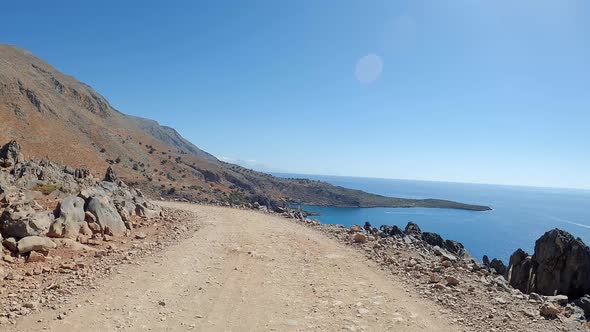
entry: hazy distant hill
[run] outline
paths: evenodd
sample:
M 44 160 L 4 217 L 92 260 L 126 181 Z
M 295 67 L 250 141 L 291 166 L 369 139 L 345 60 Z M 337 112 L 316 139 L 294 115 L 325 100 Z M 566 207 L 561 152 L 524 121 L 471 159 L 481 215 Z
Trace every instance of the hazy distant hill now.
M 138 184 L 154 197 L 164 196 L 181 197 L 198 201 L 243 202 L 256 200 L 265 203 L 279 204 L 283 200 L 296 201 L 308 204 L 342 206 L 443 207 L 478 210 L 487 210 L 485 206 L 476 206 L 441 200 L 412 200 L 380 196 L 334 186 L 321 182 L 306 180 L 289 180 L 275 177 L 239 166 L 223 162 L 189 142 L 172 128 L 161 126 L 156 121 L 126 115 L 114 109 L 107 100 L 89 86 L 61 73 L 50 65 L 25 50 L 7 45 L 0 45 L 0 145 L 14 138 L 22 145 L 27 157 L 39 158 L 46 157 L 72 166 L 88 168 L 97 175 L 110 163 L 122 178 L 129 182 Z

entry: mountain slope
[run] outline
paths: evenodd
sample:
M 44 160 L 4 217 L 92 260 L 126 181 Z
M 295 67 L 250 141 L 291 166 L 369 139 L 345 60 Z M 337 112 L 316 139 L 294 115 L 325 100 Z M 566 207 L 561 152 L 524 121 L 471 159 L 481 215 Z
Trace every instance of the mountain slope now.
M 113 108 L 107 100 L 87 85 L 61 73 L 52 66 L 23 49 L 8 45 L 0 45 L 0 144 L 15 139 L 22 145 L 26 157 L 51 159 L 76 167 L 84 167 L 99 175 L 110 163 L 127 182 L 137 184 L 153 197 L 166 196 L 201 201 L 232 202 L 238 204 L 255 201 L 274 206 L 280 205 L 282 201 L 295 201 L 307 204 L 359 207 L 385 206 L 392 207 L 443 207 L 476 210 L 488 210 L 485 206 L 470 205 L 440 200 L 414 200 L 386 197 L 343 188 L 316 181 L 282 179 L 223 162 L 192 144 L 171 128 L 163 126 L 152 120 L 126 115 Z

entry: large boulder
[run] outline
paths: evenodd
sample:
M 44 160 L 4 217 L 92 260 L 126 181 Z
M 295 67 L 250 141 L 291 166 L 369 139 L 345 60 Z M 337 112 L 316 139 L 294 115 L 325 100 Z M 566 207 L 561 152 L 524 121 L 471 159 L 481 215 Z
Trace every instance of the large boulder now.
M 424 232 L 423 234 L 422 232 L 422 239 L 427 243 L 433 246 L 445 247 L 444 246 L 444 241 L 442 237 L 439 234 L 435 233 L 428 232 Z
M 444 247 L 450 252 L 454 254 L 462 257 L 468 255 L 468 254 L 465 250 L 463 245 L 459 242 L 452 240 L 447 239 L 446 241 L 445 239 Z
M 47 237 L 33 236 L 29 236 L 21 239 L 17 242 L 17 247 L 20 254 L 27 253 L 31 251 L 44 251 L 56 248 L 56 244 Z
M 505 276 L 507 271 L 507 268 L 505 264 L 500 260 L 496 258 L 493 258 L 489 265 L 490 268 L 495 270 L 495 271 L 498 275 Z
M 119 180 L 112 167 L 110 165 L 107 169 L 104 179 L 105 182 L 108 182 L 117 183 Z
M 48 212 L 38 212 L 28 205 L 18 205 L 7 207 L 0 218 L 1 231 L 3 236 L 21 238 L 29 236 L 42 235 L 46 234 L 52 222 L 52 214 Z
M 380 231 L 386 236 L 404 236 L 404 234 L 402 230 L 397 226 L 395 225 L 391 226 L 385 225 L 381 225 L 380 227 Z
M 1 148 L 0 149 L 0 167 L 4 167 L 6 168 L 13 167 L 24 159 L 21 153 L 21 147 L 16 141 L 12 140 Z
M 74 196 L 69 196 L 60 202 L 59 206 L 57 208 L 55 214 L 59 217 L 52 223 L 47 236 L 60 238 L 63 237 L 75 239 L 78 235 L 82 227 L 84 227 L 85 221 L 84 201 L 82 198 Z
M 590 248 L 583 243 L 581 239 L 575 238 L 570 234 L 562 230 L 554 229 L 546 233 L 536 241 L 533 259 L 535 266 L 535 289 L 537 293 L 548 295 L 562 294 L 574 298 L 582 297 L 586 294 L 590 293 Z
M 124 222 L 109 198 L 110 197 L 104 196 L 102 197 L 91 197 L 86 204 L 86 210 L 93 214 L 96 219 L 96 223 L 100 226 L 103 233 L 110 235 L 117 236 L 124 235 L 126 232 L 126 227 Z
M 411 235 L 415 236 L 420 237 L 422 233 L 420 228 L 416 223 L 412 222 L 408 222 L 408 223 L 405 228 L 404 233 L 407 235 Z
M 509 268 L 507 274 L 509 284 L 513 287 L 525 293 L 528 293 L 532 285 L 533 269 L 532 257 L 525 252 L 520 248 L 512 254 L 510 258 L 509 264 Z
M 156 218 L 160 216 L 161 214 L 161 209 L 156 206 L 152 206 L 148 207 L 142 204 L 137 204 L 136 207 L 135 213 L 139 216 L 145 217 L 148 218 Z
M 562 230 L 556 229 L 547 232 L 535 242 L 534 256 L 530 256 L 520 249 L 511 256 L 509 267 L 508 278 L 511 285 L 524 292 L 533 292 L 550 296 L 558 294 L 567 296 L 574 299 L 578 298 L 590 293 L 590 249 L 581 240 Z

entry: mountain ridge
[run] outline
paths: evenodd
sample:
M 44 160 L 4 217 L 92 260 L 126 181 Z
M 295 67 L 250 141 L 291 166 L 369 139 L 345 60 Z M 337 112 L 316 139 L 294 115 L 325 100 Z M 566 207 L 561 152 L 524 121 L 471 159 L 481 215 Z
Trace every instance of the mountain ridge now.
M 301 179 L 284 179 L 222 161 L 185 139 L 173 128 L 161 125 L 153 120 L 125 114 L 116 109 L 101 95 L 88 85 L 60 72 L 51 65 L 24 49 L 0 43 L 0 144 L 15 139 L 21 144 L 27 157 L 55 160 L 72 166 L 88 168 L 93 174 L 98 174 L 110 164 L 124 180 L 140 187 L 153 198 L 164 197 L 204 202 L 230 204 L 244 204 L 256 202 L 275 208 L 291 202 L 313 205 L 352 207 L 417 207 L 450 208 L 483 211 L 491 209 L 486 206 L 465 204 L 446 200 L 429 199 L 421 200 L 387 197 L 331 185 L 324 182 Z

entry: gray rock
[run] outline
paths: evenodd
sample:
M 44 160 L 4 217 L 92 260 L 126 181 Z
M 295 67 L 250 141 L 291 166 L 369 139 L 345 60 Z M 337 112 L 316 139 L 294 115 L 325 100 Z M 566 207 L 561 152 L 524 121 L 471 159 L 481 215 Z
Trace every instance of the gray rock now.
M 518 289 L 524 293 L 529 293 L 530 289 L 532 285 L 532 279 L 533 275 L 532 270 L 533 266 L 532 261 L 532 257 L 525 252 L 521 249 L 519 249 L 513 253 L 510 258 L 508 273 L 508 281 L 511 286 Z
M 562 295 L 556 295 L 554 296 L 546 296 L 545 299 L 546 301 L 556 303 L 561 305 L 565 305 L 567 304 L 569 300 L 568 296 Z
M 96 251 L 97 249 L 84 245 L 74 240 L 66 238 L 57 238 L 52 240 L 58 247 L 62 247 L 70 250 L 77 251 Z
M 535 283 L 535 289 L 538 293 L 546 295 L 561 294 L 567 295 L 574 298 L 581 297 L 590 292 L 590 249 L 579 238 L 575 238 L 570 234 L 562 230 L 554 229 L 546 233 L 536 241 L 533 259 L 536 268 L 534 272 L 536 276 Z
M 58 218 L 52 223 L 47 236 L 54 237 L 66 237 L 75 239 L 80 232 L 85 220 L 84 201 L 82 198 L 74 196 L 70 196 L 61 201 L 56 211 Z
M 56 248 L 56 244 L 46 237 L 34 236 L 29 236 L 21 239 L 17 242 L 18 252 L 22 254 L 32 251 L 43 251 Z
M 105 234 L 116 236 L 124 235 L 126 232 L 126 228 L 124 222 L 109 198 L 106 196 L 101 197 L 93 197 L 88 200 L 86 206 L 86 210 L 93 214 L 96 218 L 96 222 L 98 223 Z
M 12 140 L 1 148 L 0 149 L 0 167 L 4 167 L 6 168 L 13 167 L 24 159 L 21 153 L 21 147 L 16 141 Z
M 441 256 L 445 259 L 452 262 L 456 262 L 457 261 L 457 257 L 451 254 L 447 251 L 446 250 L 439 247 L 439 246 L 435 246 L 434 245 L 433 250 L 435 254 Z
M 15 238 L 11 237 L 10 238 L 4 239 L 2 242 L 3 246 L 7 249 L 12 252 L 18 252 L 17 242 Z
M 119 180 L 111 166 L 110 165 L 107 169 L 104 179 L 104 181 L 108 182 L 117 183 Z
M 388 236 L 405 236 L 405 235 L 401 229 L 397 226 L 393 225 L 394 226 L 381 225 L 380 227 L 380 231 L 381 231 L 383 235 Z
M 420 237 L 422 233 L 420 228 L 416 223 L 412 222 L 408 222 L 408 223 L 406 226 L 404 231 L 406 235 L 411 235 L 415 236 Z
M 445 247 L 444 246 L 444 241 L 442 237 L 439 234 L 435 233 L 427 232 L 423 232 L 422 235 L 422 239 L 427 243 L 433 246 Z
M 543 297 L 536 293 L 532 292 L 529 295 L 529 299 L 532 300 L 533 300 L 539 303 L 543 303 L 544 301 Z
M 536 241 L 534 255 L 531 257 L 519 248 L 511 257 L 508 272 L 510 284 L 514 287 L 524 292 L 534 292 L 544 295 L 562 294 L 572 298 L 578 298 L 590 293 L 590 248 L 583 243 L 581 239 L 575 238 L 570 234 L 562 230 L 554 229 L 546 233 Z
M 8 275 L 8 271 L 6 270 L 1 266 L 0 267 L 0 280 L 2 280 Z M 0 323 L 1 325 L 1 320 Z
M 136 214 L 139 216 L 150 218 L 156 218 L 160 216 L 161 214 L 161 210 L 159 209 L 152 209 L 148 208 L 143 205 L 138 204 L 137 206 L 136 204 Z
M 490 262 L 489 267 L 492 269 L 499 275 L 504 276 L 506 275 L 507 271 L 506 265 L 500 260 L 496 258 L 495 258 Z
M 447 239 L 444 243 L 444 247 L 451 253 L 455 255 L 463 257 L 468 255 L 464 248 L 464 246 L 459 242 L 452 240 Z
M 1 220 L 1 228 L 3 236 L 21 238 L 28 236 L 41 235 L 45 235 L 50 227 L 52 220 L 52 214 L 49 212 L 37 212 L 28 205 L 22 205 L 20 206 L 11 206 L 7 208 L 2 215 Z
M 590 295 L 584 295 L 584 296 L 574 301 L 574 304 L 583 310 L 587 318 L 590 318 Z

